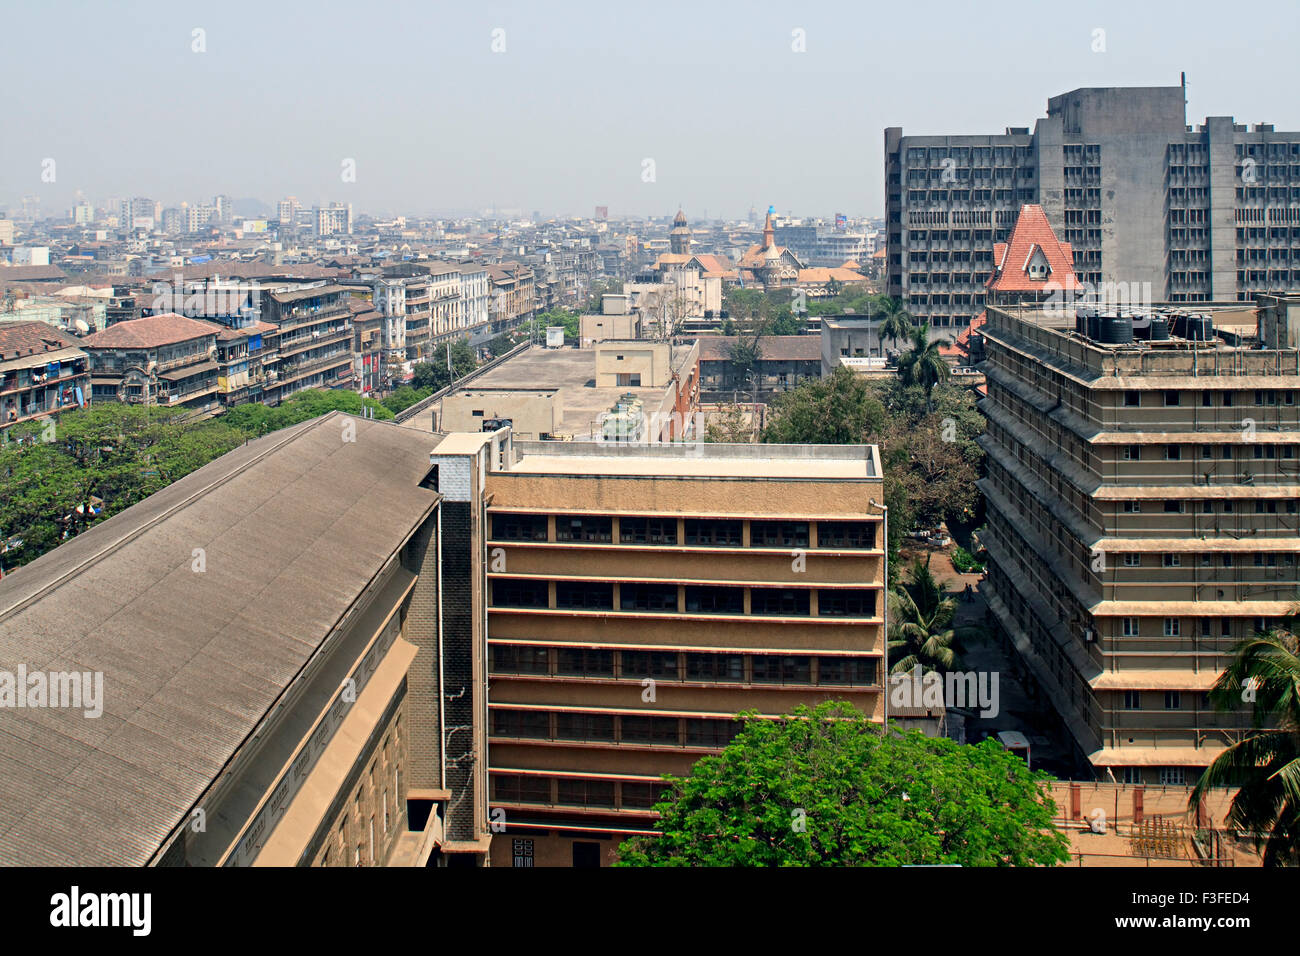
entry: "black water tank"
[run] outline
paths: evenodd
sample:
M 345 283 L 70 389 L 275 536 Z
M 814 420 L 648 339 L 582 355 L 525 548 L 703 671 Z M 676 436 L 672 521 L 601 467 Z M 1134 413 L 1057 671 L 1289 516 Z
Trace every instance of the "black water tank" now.
M 1108 344 L 1127 344 L 1132 343 L 1134 338 L 1133 325 L 1129 318 L 1121 316 L 1108 316 L 1101 319 L 1098 341 Z
M 1167 317 L 1163 315 L 1152 315 L 1150 326 L 1148 332 L 1148 337 L 1154 341 L 1167 341 L 1170 337 L 1170 332 L 1169 323 Z
M 1187 317 L 1184 338 L 1196 341 L 1211 341 L 1214 337 L 1214 333 L 1212 321 L 1208 315 L 1202 314 L 1192 314 Z
M 1097 340 L 1100 338 L 1101 317 L 1095 311 L 1091 311 L 1087 318 L 1087 335 L 1090 339 Z
M 1089 336 L 1089 324 L 1097 316 L 1097 310 L 1085 306 L 1081 306 L 1074 311 L 1074 331 L 1082 336 Z

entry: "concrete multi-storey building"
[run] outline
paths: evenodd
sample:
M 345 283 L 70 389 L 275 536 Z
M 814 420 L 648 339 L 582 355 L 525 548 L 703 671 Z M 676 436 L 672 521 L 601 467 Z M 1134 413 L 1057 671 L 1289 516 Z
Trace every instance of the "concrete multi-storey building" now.
M 1039 203 L 1058 236 L 1072 247 L 1074 268 L 1081 281 L 1099 291 L 1122 287 L 1120 294 L 1141 302 L 1249 301 L 1255 294 L 1292 290 L 1300 281 L 1300 132 L 1277 132 L 1271 124 L 1242 125 L 1227 117 L 1209 117 L 1201 126 L 1186 125 L 1184 86 L 1171 87 L 1080 89 L 1049 99 L 1047 113 L 1033 129 L 1008 127 L 1003 134 L 906 136 L 898 126 L 884 131 L 888 294 L 905 299 L 910 313 L 945 337 L 953 337 L 982 310 L 994 242 L 1005 242 L 1022 203 Z
M 1266 342 L 1257 342 L 1255 309 L 1229 304 L 1182 313 L 1086 318 L 1050 305 L 989 306 L 983 332 L 988 395 L 979 405 L 989 420 L 981 444 L 987 454 L 987 476 L 979 482 L 987 503 L 989 568 L 982 594 L 1043 694 L 1063 717 L 1082 759 L 1128 783 L 1187 784 L 1249 726 L 1250 711 L 1216 712 L 1206 697 L 1237 643 L 1288 614 L 1300 599 L 1298 505 L 1300 495 L 1300 302 L 1264 298 Z
M 532 317 L 537 308 L 534 273 L 529 266 L 515 262 L 505 262 L 488 266 L 490 286 L 489 318 L 491 330 L 494 334 L 509 330 Z
M 489 312 L 491 298 L 489 272 L 486 265 L 467 263 L 459 265 L 461 293 L 457 306 L 459 327 L 475 342 L 486 337 L 490 331 Z
M 490 838 L 492 865 L 602 865 L 624 836 L 651 830 L 661 773 L 686 774 L 696 758 L 724 747 L 735 733 L 734 714 L 748 708 L 776 717 L 800 703 L 845 698 L 877 720 L 883 720 L 885 539 L 880 460 L 874 446 L 810 446 L 516 442 L 504 431 L 447 437 L 431 453 L 443 502 L 444 563 L 461 568 L 474 612 L 463 624 L 475 671 L 488 679 L 469 707 L 485 715 L 488 763 L 478 839 Z
M 313 207 L 312 212 L 312 221 L 314 236 L 321 237 L 343 234 L 353 234 L 353 212 L 351 203 L 334 202 L 328 207 Z M 280 213 L 284 215 L 284 203 L 282 203 Z
M 308 388 L 351 387 L 354 380 L 350 294 L 343 286 L 322 284 L 305 287 L 284 288 L 260 296 L 262 320 L 275 326 L 278 331 L 278 356 L 273 366 L 269 367 L 263 389 L 263 402 L 274 405 L 296 392 Z

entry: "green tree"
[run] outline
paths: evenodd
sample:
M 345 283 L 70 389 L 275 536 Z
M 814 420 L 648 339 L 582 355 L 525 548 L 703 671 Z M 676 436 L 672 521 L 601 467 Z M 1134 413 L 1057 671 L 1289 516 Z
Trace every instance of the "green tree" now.
M 899 299 L 891 297 L 879 297 L 876 301 L 876 313 L 882 320 L 877 332 L 881 340 L 889 339 L 896 344 L 899 340 L 911 338 L 914 330 L 909 315 Z
M 403 385 L 381 401 L 385 409 L 394 415 L 419 402 L 433 393 L 433 388 L 423 388 L 417 389 L 407 385 Z
M 474 351 L 469 344 L 468 339 L 462 338 L 449 345 L 445 344 L 435 347 L 429 361 L 416 363 L 412 369 L 411 387 L 418 391 L 423 391 L 426 395 L 442 389 L 476 369 L 478 364 Z M 451 371 L 448 370 L 448 361 L 450 357 Z
M 868 443 L 882 431 L 885 421 L 884 409 L 864 381 L 844 366 L 837 366 L 829 377 L 807 381 L 775 397 L 769 415 L 768 425 L 763 433 L 763 441 L 777 443 L 848 444 Z
M 911 347 L 899 360 L 899 370 L 903 385 L 920 385 L 925 392 L 928 410 L 932 408 L 931 397 L 933 390 L 939 383 L 948 381 L 950 374 L 949 365 L 939 352 L 939 342 L 929 340 L 929 324 L 922 323 L 911 331 Z
M 885 733 L 847 702 L 825 702 L 812 709 L 803 704 L 787 717 L 775 721 L 745 714 L 744 729 L 721 754 L 700 759 L 687 778 L 667 777 L 654 837 L 631 838 L 620 846 L 620 866 L 879 866 L 956 864 L 967 866 L 1050 865 L 1068 860 L 1068 840 L 1052 826 L 1055 807 L 1047 791 L 1047 775 L 1029 770 L 1021 760 L 990 739 L 972 747 L 917 732 Z
M 947 596 L 932 574 L 928 557 L 925 562 L 915 559 L 909 568 L 906 580 L 892 589 L 890 594 L 888 647 L 891 675 L 911 672 L 919 663 L 923 669 L 944 672 L 958 668 L 959 662 L 955 648 L 956 634 L 953 626 L 956 610 L 955 601 Z
M 1251 704 L 1253 731 L 1218 755 L 1201 776 L 1189 797 L 1189 809 L 1197 807 L 1214 787 L 1236 788 L 1227 817 L 1229 825 L 1252 834 L 1265 866 L 1300 866 L 1300 645 L 1296 636 L 1298 607 L 1282 625 L 1250 637 L 1235 647 L 1232 660 L 1211 689 L 1210 700 L 1218 710 L 1233 710 L 1247 702 Z
M 106 402 L 62 413 L 57 421 L 26 422 L 9 430 L 0 450 L 0 541 L 10 542 L 10 550 L 0 558 L 6 568 L 29 562 L 69 538 L 119 512 L 249 440 L 335 410 L 359 415 L 368 408 L 375 419 L 392 419 L 392 413 L 377 402 L 349 391 L 310 389 L 295 394 L 276 408 L 252 403 L 231 408 L 215 418 L 191 421 L 189 411 Z

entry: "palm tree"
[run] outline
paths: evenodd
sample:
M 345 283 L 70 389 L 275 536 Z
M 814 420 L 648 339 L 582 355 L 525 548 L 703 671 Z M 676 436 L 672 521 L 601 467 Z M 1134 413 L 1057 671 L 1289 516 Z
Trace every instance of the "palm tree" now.
M 923 387 L 926 397 L 927 411 L 932 410 L 931 399 L 932 391 L 936 385 L 949 379 L 950 371 L 948 364 L 939 351 L 939 342 L 929 340 L 929 323 L 923 323 L 911 331 L 911 348 L 899 360 L 899 370 L 904 385 L 919 385 Z
M 946 596 L 930 570 L 928 557 L 924 563 L 915 558 L 908 571 L 907 580 L 893 590 L 890 601 L 890 619 L 888 647 L 891 674 L 907 673 L 919 664 L 924 669 L 943 671 L 954 669 L 959 663 L 955 648 L 956 633 L 953 627 L 957 602 Z
M 899 340 L 910 337 L 913 329 L 909 316 L 899 299 L 891 297 L 881 297 L 878 301 L 882 321 L 877 333 L 882 340 L 888 338 L 896 345 Z
M 1189 809 L 1197 807 L 1213 787 L 1237 787 L 1226 820 L 1231 826 L 1254 834 L 1256 850 L 1262 849 L 1264 866 L 1300 866 L 1300 642 L 1296 637 L 1298 606 L 1281 626 L 1255 635 L 1235 647 L 1232 661 L 1218 679 L 1209 696 L 1218 710 L 1236 709 L 1243 701 L 1252 702 L 1254 731 L 1225 750 L 1203 772 L 1189 798 Z

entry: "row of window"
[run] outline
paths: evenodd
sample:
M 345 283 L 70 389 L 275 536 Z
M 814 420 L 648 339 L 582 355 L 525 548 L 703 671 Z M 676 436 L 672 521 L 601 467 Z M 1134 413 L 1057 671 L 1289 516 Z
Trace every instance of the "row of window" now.
M 1137 617 L 1122 617 L 1121 622 L 1121 629 L 1123 637 L 1141 637 L 1141 618 Z M 1163 621 L 1163 637 L 1182 637 L 1182 619 L 1175 617 L 1165 617 Z M 1253 621 L 1253 633 L 1265 632 L 1273 627 L 1282 625 L 1282 621 L 1257 616 Z M 1199 633 L 1202 638 L 1211 638 L 1214 634 L 1216 618 L 1200 618 Z M 1227 638 L 1233 637 L 1233 618 L 1223 618 L 1218 620 L 1219 637 Z
M 1236 556 L 1231 552 L 1221 552 L 1216 554 L 1204 553 L 1199 556 L 1200 567 L 1209 568 L 1217 566 L 1222 568 L 1243 567 L 1253 563 L 1253 567 L 1290 567 L 1295 565 L 1295 555 L 1291 553 L 1254 552 L 1241 554 Z M 1187 566 L 1195 566 L 1197 562 L 1196 555 L 1186 555 L 1175 552 L 1160 554 L 1160 566 L 1167 568 L 1178 568 L 1184 566 L 1184 560 Z M 1123 555 L 1123 567 L 1144 567 L 1143 554 L 1130 552 Z
M 753 683 L 872 687 L 877 684 L 879 660 L 872 657 L 857 657 L 623 650 L 571 647 L 539 647 L 530 645 L 494 644 L 492 648 L 492 673 L 496 675 L 519 675 L 641 680 L 648 677 L 658 680 L 748 684 Z
M 1238 509 L 1234 500 L 1222 498 L 1218 512 L 1224 514 L 1297 514 L 1296 499 L 1255 499 L 1251 502 L 1245 502 L 1242 508 Z M 1178 499 L 1164 499 L 1158 502 L 1147 502 L 1152 513 L 1181 514 L 1199 511 L 1203 514 L 1212 514 L 1216 512 L 1214 499 L 1203 499 L 1198 510 L 1196 503 Z M 1143 511 L 1141 500 L 1125 500 L 1120 507 L 1123 514 L 1137 514 Z
M 1217 446 L 1211 445 L 1189 446 L 1200 448 L 1199 457 L 1203 460 L 1231 460 L 1235 458 L 1241 460 L 1289 460 L 1297 458 L 1297 446 L 1290 444 L 1257 444 L 1241 446 L 1241 453 L 1235 454 L 1232 445 L 1225 444 Z M 1151 460 L 1153 452 L 1156 460 L 1180 461 L 1184 459 L 1184 446 L 1180 444 L 1152 445 L 1146 457 Z M 1125 461 L 1143 460 L 1142 444 L 1121 445 L 1120 458 Z
M 1221 390 L 1204 390 L 1200 392 L 1202 407 L 1213 407 L 1217 404 L 1223 407 L 1245 406 L 1249 404 L 1245 398 L 1252 393 Z M 1253 405 L 1260 406 L 1295 405 L 1295 391 L 1269 389 L 1253 391 Z M 1177 390 L 1165 390 L 1160 392 L 1148 392 L 1148 405 L 1152 404 L 1157 395 L 1161 396 L 1163 407 L 1178 407 L 1184 404 L 1184 396 L 1190 397 L 1194 393 Z M 1124 390 L 1124 407 L 1142 407 L 1141 390 Z
M 493 709 L 491 716 L 491 735 L 499 737 L 544 740 L 683 747 L 724 748 L 741 729 L 741 722 L 729 719 L 574 713 L 513 709 Z
M 663 783 L 648 783 L 629 781 L 620 782 L 579 778 L 550 777 L 527 774 L 503 774 L 493 773 L 492 778 L 492 799 L 501 802 L 613 809 L 651 809 L 659 799 L 664 787 Z
M 679 541 L 678 518 L 625 516 L 619 518 L 618 543 L 638 545 L 677 545 Z M 684 519 L 681 540 L 688 546 L 742 546 L 745 521 L 725 519 Z M 817 523 L 818 548 L 869 549 L 876 547 L 876 523 L 869 521 L 823 521 Z M 750 525 L 750 547 L 810 547 L 810 522 L 751 520 Z M 549 541 L 548 515 L 503 513 L 492 516 L 492 538 L 503 541 Z M 606 516 L 578 516 L 555 517 L 555 541 L 613 543 L 613 518 Z
M 1143 710 L 1143 699 L 1142 692 L 1137 690 L 1123 691 L 1123 706 L 1125 710 Z M 1163 706 L 1165 710 L 1177 710 L 1182 709 L 1182 692 L 1175 690 L 1165 690 L 1163 694 Z M 1200 707 L 1203 709 L 1211 707 L 1208 695 L 1203 692 L 1200 696 Z M 1147 696 L 1148 705 L 1156 692 L 1149 692 Z
M 671 613 L 744 614 L 745 586 L 694 585 L 681 588 L 675 583 L 625 582 L 619 586 L 618 609 L 623 611 Z M 750 615 L 811 616 L 811 588 L 751 587 L 750 592 Z M 615 608 L 614 585 L 608 582 L 560 580 L 555 583 L 555 609 L 611 610 Z M 846 588 L 842 589 L 818 589 L 818 617 L 876 617 L 877 591 L 870 589 Z M 492 581 L 492 606 L 498 608 L 550 608 L 548 581 L 498 578 Z

